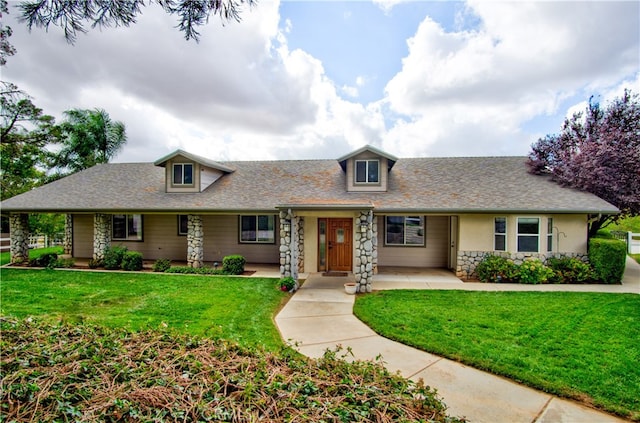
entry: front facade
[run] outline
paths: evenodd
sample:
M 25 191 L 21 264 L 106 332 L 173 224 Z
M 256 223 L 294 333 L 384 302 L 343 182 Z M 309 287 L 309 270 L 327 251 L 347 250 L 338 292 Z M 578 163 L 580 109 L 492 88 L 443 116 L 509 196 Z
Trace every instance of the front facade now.
M 519 259 L 556 255 L 585 256 L 587 252 L 587 227 L 590 216 L 605 213 L 617 213 L 617 208 L 590 194 L 561 187 L 547 178 L 528 174 L 523 157 L 431 158 L 399 159 L 373 147 L 366 146 L 337 160 L 254 161 L 219 163 L 179 150 L 152 163 L 99 165 L 2 202 L 2 213 L 10 215 L 12 263 L 26 260 L 27 217 L 29 213 L 63 213 L 67 216 L 65 252 L 77 258 L 101 258 L 109 245 L 122 245 L 142 253 L 146 260 L 169 258 L 197 267 L 235 253 L 244 256 L 249 263 L 279 264 L 281 275 L 297 277 L 298 272 L 353 272 L 361 292 L 371 291 L 373 275 L 386 267 L 428 267 L 449 268 L 462 278 L 472 275 L 479 260 L 488 252 L 498 252 Z

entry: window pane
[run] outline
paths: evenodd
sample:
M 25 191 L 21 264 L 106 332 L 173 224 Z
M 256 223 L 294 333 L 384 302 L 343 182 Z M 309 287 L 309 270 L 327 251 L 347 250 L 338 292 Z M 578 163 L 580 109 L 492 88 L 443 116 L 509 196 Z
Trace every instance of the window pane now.
M 495 218 L 495 227 L 494 232 L 497 234 L 505 234 L 506 232 L 506 218 Z
M 406 218 L 405 223 L 405 243 L 408 245 L 424 245 L 424 230 L 423 217 L 417 216 L 411 216 Z
M 538 236 L 518 236 L 518 252 L 538 252 Z
M 125 239 L 126 237 L 127 222 L 126 221 L 126 215 L 119 214 L 117 215 L 113 215 L 112 224 L 112 239 Z
M 186 235 L 188 232 L 188 219 L 187 215 L 179 215 L 179 235 Z
M 258 242 L 275 242 L 274 220 L 274 216 L 261 215 L 257 217 L 258 221 Z
M 256 216 L 241 216 L 241 241 L 248 242 L 255 242 L 257 238 L 256 237 L 256 225 L 257 221 Z
M 518 218 L 518 234 L 533 234 L 537 235 L 539 232 L 539 218 Z
M 193 182 L 193 165 L 191 164 L 184 164 L 183 167 L 183 183 L 186 184 L 192 184 Z
M 183 183 L 182 174 L 182 165 L 178 164 L 174 164 L 173 167 L 173 183 L 176 184 L 181 184 Z
M 366 167 L 367 169 L 366 161 L 356 161 L 356 182 L 361 183 L 365 183 L 367 180 L 367 174 Z
M 506 236 L 504 235 L 495 235 L 494 249 L 497 251 L 505 251 L 506 249 Z
M 386 244 L 404 244 L 404 216 L 386 216 Z
M 368 178 L 367 182 L 371 183 L 375 183 L 379 182 L 379 162 L 376 160 L 371 160 L 373 161 L 368 161 Z

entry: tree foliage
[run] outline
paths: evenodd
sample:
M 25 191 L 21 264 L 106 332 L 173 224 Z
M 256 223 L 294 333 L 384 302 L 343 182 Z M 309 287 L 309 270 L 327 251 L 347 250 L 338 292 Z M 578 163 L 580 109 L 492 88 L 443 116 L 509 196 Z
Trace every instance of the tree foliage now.
M 89 25 L 93 28 L 98 27 L 123 26 L 127 27 L 135 23 L 143 8 L 154 3 L 159 6 L 167 13 L 178 17 L 178 27 L 187 40 L 191 39 L 198 40 L 200 35 L 197 28 L 207 23 L 212 15 L 218 15 L 224 22 L 232 20 L 239 21 L 242 4 L 254 5 L 257 0 L 129 0 L 125 1 L 107 0 L 30 0 L 19 3 L 20 19 L 25 22 L 30 30 L 34 26 L 48 29 L 50 25 L 61 27 L 68 42 L 74 43 L 78 32 L 87 33 L 85 25 Z
M 8 39 L 9 39 L 13 32 L 10 26 L 5 26 L 2 19 L 3 15 L 8 14 L 8 4 L 6 0 L 0 0 L 0 66 L 4 66 L 6 63 L 6 58 L 15 54 L 16 52 L 15 48 L 9 43 Z
M 584 113 L 578 113 L 565 120 L 562 130 L 559 134 L 549 135 L 538 140 L 532 147 L 528 162 L 531 172 L 537 174 L 550 174 L 560 184 L 592 193 L 621 209 L 621 216 L 611 216 L 607 215 L 595 217 L 590 225 L 589 232 L 592 237 L 601 228 L 622 216 L 640 215 L 640 100 L 638 94 L 626 90 L 622 97 L 614 99 L 604 110 L 592 97 Z
M 73 173 L 90 167 L 100 163 L 106 163 L 123 147 L 127 140 L 125 126 L 121 121 L 112 121 L 108 113 L 102 109 L 73 109 L 64 112 L 67 119 L 60 125 L 62 137 L 62 148 L 57 154 L 53 164 L 62 174 Z

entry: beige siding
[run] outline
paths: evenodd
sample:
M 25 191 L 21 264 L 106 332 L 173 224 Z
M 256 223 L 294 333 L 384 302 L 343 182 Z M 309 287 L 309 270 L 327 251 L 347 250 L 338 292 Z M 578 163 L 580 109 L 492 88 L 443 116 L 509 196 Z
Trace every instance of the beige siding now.
M 387 191 L 388 171 L 388 163 L 387 159 L 368 151 L 347 160 L 346 170 L 347 190 L 355 192 L 376 192 Z M 355 185 L 355 160 L 365 160 L 368 159 L 379 159 L 380 184 L 372 185 L 361 184 Z
M 304 218 L 304 272 L 310 273 L 318 271 L 318 218 L 309 216 Z
M 494 217 L 500 216 L 475 214 L 476 215 L 459 215 L 459 238 L 458 249 L 461 251 L 493 251 Z M 508 246 L 512 241 L 508 240 Z
M 248 262 L 255 263 L 279 263 L 279 233 L 277 229 L 279 225 L 277 218 L 275 223 L 276 229 L 275 240 L 276 244 L 251 244 L 239 242 L 239 216 L 203 216 L 203 222 L 205 238 L 204 243 L 205 261 L 221 261 L 224 256 L 238 254 L 242 255 Z
M 112 241 L 112 245 L 119 245 L 126 246 L 129 250 L 142 252 L 144 260 L 155 260 L 161 258 L 167 258 L 173 260 L 185 261 L 186 257 L 187 245 L 186 236 L 178 236 L 178 219 L 176 215 L 143 215 L 143 242 L 116 240 Z
M 93 258 L 93 236 L 94 216 L 93 214 L 83 215 L 76 214 L 72 216 L 73 218 L 73 245 L 72 256 L 80 258 Z
M 384 215 L 378 218 L 378 266 L 428 267 L 447 267 L 448 257 L 449 235 L 449 216 L 426 216 L 426 247 L 394 247 L 384 245 Z

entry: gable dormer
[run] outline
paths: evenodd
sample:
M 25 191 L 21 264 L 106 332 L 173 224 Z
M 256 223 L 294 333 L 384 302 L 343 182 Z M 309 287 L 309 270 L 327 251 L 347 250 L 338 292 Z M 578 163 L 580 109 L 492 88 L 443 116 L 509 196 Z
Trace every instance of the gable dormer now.
M 397 158 L 376 148 L 366 144 L 365 146 L 349 154 L 338 159 L 341 167 L 346 174 L 347 188 L 347 192 L 386 192 L 388 185 L 388 174 L 397 160 Z
M 172 153 L 154 162 L 155 166 L 165 167 L 165 184 L 166 192 L 181 193 L 195 193 L 203 191 L 217 180 L 226 174 L 233 172 L 233 169 L 227 167 L 217 162 L 180 150 L 177 150 Z

